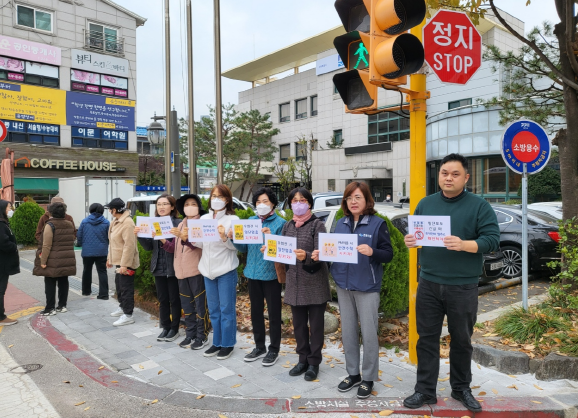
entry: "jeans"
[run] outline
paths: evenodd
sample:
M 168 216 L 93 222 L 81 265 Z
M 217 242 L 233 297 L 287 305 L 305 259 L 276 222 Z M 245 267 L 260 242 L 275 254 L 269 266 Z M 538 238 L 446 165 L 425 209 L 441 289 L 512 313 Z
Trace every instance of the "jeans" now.
M 322 362 L 322 350 L 324 342 L 324 315 L 327 303 L 317 305 L 291 306 L 293 321 L 295 338 L 297 344 L 296 351 L 299 356 L 299 362 L 317 366 Z
M 443 325 L 444 315 L 447 315 L 448 330 L 451 336 L 450 349 L 450 383 L 452 390 L 457 391 L 469 390 L 472 378 L 471 369 L 472 348 L 471 339 L 477 316 L 478 300 L 478 284 L 456 285 L 442 285 L 420 278 L 416 300 L 416 312 L 417 330 L 419 337 L 417 344 L 417 355 L 418 359 L 416 391 L 429 396 L 436 396 L 436 386 L 438 381 L 440 358 L 439 359 L 440 346 L 439 341 Z
M 233 347 L 236 343 L 237 322 L 236 319 L 236 287 L 238 279 L 236 268 L 212 280 L 206 277 L 204 278 L 210 317 L 213 328 L 213 345 L 220 347 Z
M 82 295 L 90 295 L 92 291 L 91 285 L 92 283 L 92 273 L 93 265 L 96 265 L 99 281 L 99 292 L 98 296 L 102 298 L 104 297 L 108 297 L 109 288 L 107 271 L 106 266 L 107 256 L 100 257 L 83 257 L 83 265 L 84 265 L 82 277 Z
M 258 349 L 266 349 L 266 334 L 264 314 L 264 301 L 266 301 L 269 318 L 270 344 L 268 351 L 279 352 L 281 339 L 282 308 L 281 293 L 282 285 L 276 280 L 268 280 L 270 281 L 248 279 L 248 284 L 251 308 L 251 318 L 255 342 Z
M 115 284 L 117 296 L 118 302 L 119 300 L 119 305 L 125 315 L 132 315 L 134 310 L 134 276 L 124 275 L 116 272 L 115 279 Z
M 207 305 L 207 299 L 203 275 L 199 275 L 178 280 L 179 289 L 182 308 L 185 316 L 186 336 L 194 340 L 197 338 L 204 341 L 208 336 L 210 323 Z
M 178 331 L 181 314 L 181 302 L 179 294 L 179 290 L 178 279 L 174 276 L 155 276 L 155 282 L 158 300 L 160 304 L 159 313 L 161 327 L 166 330 L 173 329 L 174 331 Z
M 7 288 L 9 277 L 8 275 L 0 274 L 0 321 L 6 319 L 5 310 L 4 299 Z
M 55 309 L 56 287 L 58 284 L 58 307 L 66 307 L 67 303 L 69 287 L 69 281 L 68 276 L 64 276 L 60 277 L 44 277 L 45 286 L 46 304 L 45 310 L 48 311 Z

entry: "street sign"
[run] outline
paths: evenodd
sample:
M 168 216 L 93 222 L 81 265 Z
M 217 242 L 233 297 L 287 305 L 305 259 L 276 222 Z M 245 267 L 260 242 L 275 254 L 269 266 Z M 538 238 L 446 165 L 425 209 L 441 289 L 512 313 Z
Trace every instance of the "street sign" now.
M 2 142 L 7 136 L 7 129 L 4 123 L 0 120 L 0 142 Z
M 551 143 L 549 137 L 540 125 L 530 120 L 519 120 L 510 124 L 506 129 L 502 137 L 501 146 L 501 153 L 504 160 L 510 169 L 519 174 L 523 174 L 524 167 L 522 166 L 526 163 L 528 174 L 533 174 L 542 170 L 547 164 L 551 154 Z
M 423 33 L 425 59 L 434 72 L 443 83 L 466 84 L 482 64 L 482 38 L 466 13 L 446 10 L 441 10 L 424 26 Z

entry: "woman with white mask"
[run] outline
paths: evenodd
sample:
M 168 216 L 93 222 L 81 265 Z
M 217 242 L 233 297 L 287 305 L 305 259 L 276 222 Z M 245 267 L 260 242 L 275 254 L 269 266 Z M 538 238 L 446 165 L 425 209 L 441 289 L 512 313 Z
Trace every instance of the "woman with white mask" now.
M 20 273 L 19 260 L 19 254 L 15 237 L 10 227 L 9 220 L 12 216 L 14 212 L 11 202 L 4 200 L 0 200 L 0 327 L 16 324 L 18 320 L 9 318 L 5 315 L 4 302 L 4 298 L 8 283 L 9 276 Z

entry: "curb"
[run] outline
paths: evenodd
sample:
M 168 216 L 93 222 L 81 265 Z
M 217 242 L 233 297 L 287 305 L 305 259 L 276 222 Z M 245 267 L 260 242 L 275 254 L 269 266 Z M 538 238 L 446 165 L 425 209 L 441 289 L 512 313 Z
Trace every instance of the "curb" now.
M 391 410 L 398 414 L 411 415 L 434 415 L 438 417 L 475 416 L 454 399 L 438 400 L 438 404 L 430 407 L 412 410 L 403 407 L 403 398 L 375 397 L 367 400 L 335 398 L 293 399 L 278 398 L 258 399 L 236 397 L 232 398 L 208 395 L 198 399 L 198 393 L 170 389 L 139 381 L 108 369 L 88 352 L 66 338 L 62 333 L 52 326 L 48 318 L 40 315 L 34 315 L 30 321 L 33 330 L 44 338 L 64 357 L 86 375 L 101 385 L 125 394 L 172 405 L 201 410 L 258 414 L 315 413 L 378 413 L 384 410 Z M 482 397 L 484 409 L 477 417 L 518 418 L 578 418 L 578 401 L 572 394 L 547 397 L 536 397 L 502 398 Z

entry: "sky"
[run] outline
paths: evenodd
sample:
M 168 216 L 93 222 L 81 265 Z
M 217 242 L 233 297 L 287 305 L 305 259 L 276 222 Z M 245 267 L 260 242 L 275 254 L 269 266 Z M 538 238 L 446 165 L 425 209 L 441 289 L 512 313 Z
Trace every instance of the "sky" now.
M 222 72 L 342 24 L 334 8 L 334 0 L 293 0 L 289 1 L 269 0 L 220 0 L 221 28 L 221 64 Z M 159 115 L 165 115 L 164 46 L 164 2 L 160 0 L 114 0 L 120 5 L 147 19 L 146 23 L 137 29 L 137 126 L 146 126 L 155 112 Z M 192 0 L 193 20 L 194 113 L 196 120 L 209 113 L 208 106 L 215 103 L 213 24 L 213 0 Z M 170 0 L 171 52 L 171 101 L 181 118 L 188 114 L 187 95 L 186 15 L 185 10 L 186 0 Z M 525 22 L 526 32 L 545 20 L 559 22 L 553 0 L 533 0 L 528 7 L 525 0 L 496 0 L 497 6 Z M 239 92 L 252 88 L 250 83 L 222 78 L 223 103 L 237 104 Z

